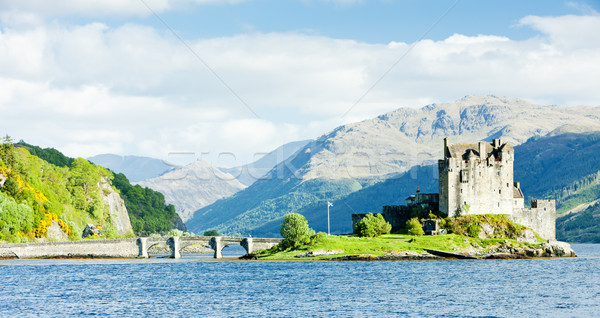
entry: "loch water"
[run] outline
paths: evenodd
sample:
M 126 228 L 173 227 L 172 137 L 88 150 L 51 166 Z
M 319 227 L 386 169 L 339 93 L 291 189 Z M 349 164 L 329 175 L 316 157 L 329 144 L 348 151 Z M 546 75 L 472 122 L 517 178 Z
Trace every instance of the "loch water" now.
M 309 261 L 214 261 L 206 257 L 184 255 L 183 259 L 85 260 L 14 260 L 0 261 L 0 317 L 65 317 L 69 316 L 160 317 L 466 317 L 600 317 L 600 244 L 572 244 L 579 258 L 518 260 L 400 261 L 349 261 L 339 262 Z

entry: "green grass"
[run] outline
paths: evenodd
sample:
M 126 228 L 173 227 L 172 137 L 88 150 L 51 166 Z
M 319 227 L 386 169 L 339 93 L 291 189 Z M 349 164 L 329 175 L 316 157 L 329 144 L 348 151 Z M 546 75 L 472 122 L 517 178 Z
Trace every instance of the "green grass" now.
M 295 250 L 289 250 L 278 252 L 274 249 L 261 251 L 258 252 L 259 259 L 274 260 L 299 259 L 295 256 L 310 251 L 343 251 L 341 254 L 303 258 L 304 259 L 327 259 L 350 255 L 362 255 L 366 254 L 379 256 L 397 252 L 410 251 L 421 252 L 425 249 L 430 249 L 454 252 L 472 247 L 471 243 L 477 243 L 482 251 L 498 245 L 503 244 L 507 241 L 511 246 L 518 247 L 528 245 L 509 239 L 483 239 L 467 237 L 453 234 L 436 236 L 417 236 L 397 234 L 392 234 L 388 235 L 384 235 L 378 238 L 363 238 L 355 236 L 325 236 L 312 245 L 307 245 Z

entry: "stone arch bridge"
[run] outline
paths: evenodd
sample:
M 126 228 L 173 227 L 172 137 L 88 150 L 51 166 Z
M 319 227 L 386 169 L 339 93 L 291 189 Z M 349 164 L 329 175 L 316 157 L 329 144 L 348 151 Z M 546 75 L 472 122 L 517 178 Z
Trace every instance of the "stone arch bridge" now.
M 214 236 L 184 236 L 182 237 L 142 237 L 137 239 L 137 244 L 139 248 L 139 253 L 138 257 L 148 258 L 148 251 L 150 247 L 160 244 L 165 244 L 171 249 L 171 258 L 181 258 L 181 249 L 193 245 L 200 245 L 214 250 L 214 258 L 218 259 L 222 258 L 222 250 L 229 245 L 241 245 L 246 251 L 249 254 L 257 250 L 268 249 L 280 243 L 284 239 L 270 238 L 236 237 Z
M 0 258 L 44 258 L 63 257 L 86 258 L 125 258 L 148 257 L 148 249 L 152 246 L 163 243 L 170 247 L 172 258 L 181 258 L 181 249 L 193 245 L 200 245 L 213 249 L 215 258 L 222 258 L 222 249 L 233 244 L 242 245 L 248 254 L 258 250 L 270 248 L 280 243 L 282 239 L 273 238 L 233 237 L 190 236 L 188 237 L 150 237 L 115 239 L 106 239 L 71 241 L 31 243 L 0 244 Z

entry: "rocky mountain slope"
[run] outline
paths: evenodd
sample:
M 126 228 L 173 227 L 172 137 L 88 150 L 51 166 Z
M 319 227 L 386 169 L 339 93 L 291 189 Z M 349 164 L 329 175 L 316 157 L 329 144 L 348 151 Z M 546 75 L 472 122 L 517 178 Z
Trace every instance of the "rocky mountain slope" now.
M 230 174 L 224 172 L 205 161 L 198 160 L 186 166 L 170 171 L 160 176 L 136 183 L 144 187 L 148 187 L 163 194 L 167 203 L 175 206 L 177 212 L 184 222 L 190 219 L 195 211 L 200 208 L 210 204 L 221 198 L 228 197 L 246 187 L 238 181 Z
M 268 153 L 259 159 L 249 164 L 231 168 L 227 168 L 219 167 L 220 170 L 233 176 L 241 183 L 246 186 L 249 186 L 264 176 L 274 167 L 281 162 L 285 160 L 309 143 L 311 140 L 302 140 L 304 141 L 299 141 L 287 143 Z
M 265 180 L 261 180 L 233 196 L 201 209 L 186 223 L 189 229 L 196 232 L 211 228 L 227 234 L 237 234 L 272 235 L 282 216 L 290 212 L 305 213 L 310 224 L 323 224 L 326 200 L 342 200 L 362 191 L 368 192 L 369 188 L 395 183 L 389 180 L 402 179 L 418 179 L 426 173 L 405 173 L 415 165 L 436 163 L 441 156 L 443 138 L 447 136 L 454 142 L 469 142 L 502 138 L 516 146 L 534 136 L 542 136 L 562 127 L 575 127 L 584 131 L 600 129 L 600 110 L 596 107 L 541 106 L 517 99 L 488 96 L 468 96 L 455 102 L 429 105 L 419 109 L 402 108 L 370 120 L 342 126 L 310 143 L 297 153 L 274 168 Z M 333 221 L 343 225 L 335 227 L 339 233 L 346 233 L 350 227 L 349 216 Z M 347 216 L 354 212 L 366 212 L 360 207 L 346 207 L 344 203 L 335 205 Z M 377 199 L 382 204 L 387 201 L 397 201 L 401 194 L 392 198 Z M 319 226 L 316 230 L 325 230 Z
M 162 160 L 148 157 L 134 156 L 123 156 L 112 154 L 101 154 L 86 159 L 93 163 L 109 169 L 115 172 L 125 174 L 130 182 L 136 182 L 156 177 L 174 168 L 173 165 L 169 164 Z

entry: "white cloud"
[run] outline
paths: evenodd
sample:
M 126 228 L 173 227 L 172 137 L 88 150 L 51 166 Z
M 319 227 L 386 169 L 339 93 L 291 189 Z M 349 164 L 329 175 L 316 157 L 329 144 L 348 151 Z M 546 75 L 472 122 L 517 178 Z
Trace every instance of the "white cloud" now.
M 90 17 L 113 16 L 147 16 L 152 14 L 152 12 L 159 13 L 176 9 L 189 5 L 226 4 L 235 4 L 248 0 L 84 0 L 54 0 L 50 1 L 44 0 L 25 0 L 21 1 L 0 1 L 0 11 L 14 15 L 20 15 L 25 14 L 30 16 L 45 17 L 82 16 Z M 4 15 L 3 18 L 12 20 L 9 15 Z
M 190 46 L 261 118 L 256 118 L 213 74 L 172 35 L 149 27 L 130 24 L 114 28 L 99 23 L 71 26 L 32 20 L 33 25 L 5 27 L 0 33 L 0 131 L 39 145 L 56 147 L 72 156 L 87 156 L 105 152 L 145 155 L 164 158 L 172 151 L 211 152 L 210 159 L 219 163 L 218 152 L 234 152 L 239 163 L 249 160 L 254 152 L 270 151 L 284 142 L 315 137 L 341 124 L 369 118 L 402 106 L 420 106 L 432 102 L 451 101 L 469 94 L 491 94 L 525 98 L 536 102 L 599 105 L 600 93 L 596 87 L 600 79 L 600 38 L 595 30 L 600 29 L 600 16 L 533 17 L 522 18 L 521 23 L 541 32 L 539 36 L 523 41 L 515 41 L 505 37 L 484 35 L 472 36 L 456 34 L 442 41 L 422 40 L 400 61 L 412 43 L 367 44 L 354 41 L 291 33 L 257 33 L 228 37 L 189 41 Z M 346 115 L 342 117 L 368 90 L 369 94 Z

